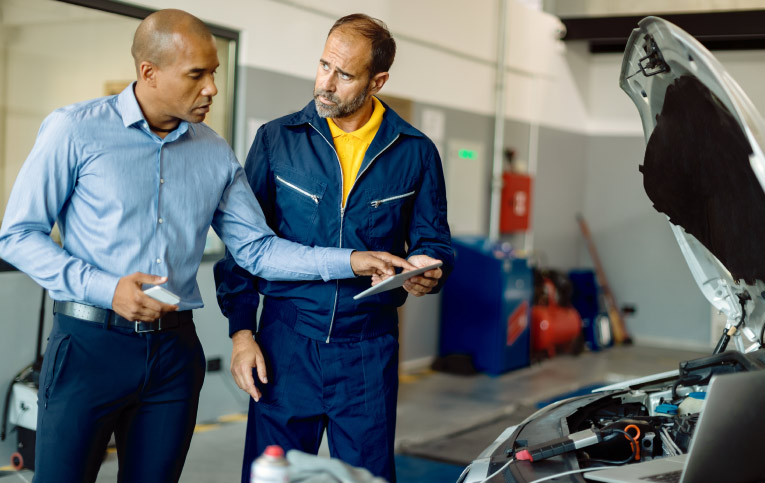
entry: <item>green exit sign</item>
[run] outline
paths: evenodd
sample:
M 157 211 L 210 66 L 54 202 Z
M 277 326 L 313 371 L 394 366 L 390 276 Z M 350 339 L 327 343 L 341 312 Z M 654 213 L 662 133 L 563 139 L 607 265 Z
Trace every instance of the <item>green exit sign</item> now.
M 477 152 L 474 150 L 465 149 L 461 149 L 459 150 L 458 151 L 458 157 L 461 159 L 473 160 L 477 159 Z

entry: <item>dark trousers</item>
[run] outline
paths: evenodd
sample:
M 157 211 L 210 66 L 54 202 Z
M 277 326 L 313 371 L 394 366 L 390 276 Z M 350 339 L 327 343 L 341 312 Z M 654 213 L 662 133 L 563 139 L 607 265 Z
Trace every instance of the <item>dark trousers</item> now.
M 259 403 L 250 400 L 242 477 L 242 483 L 249 482 L 250 464 L 268 445 L 277 444 L 286 450 L 294 449 L 317 454 L 325 428 L 331 455 L 357 468 L 362 467 L 390 482 L 395 482 L 394 443 L 398 381 L 398 341 L 395 335 L 389 334 L 361 341 L 327 343 L 303 337 L 282 322 L 261 320 L 262 326 L 257 338 L 267 360 L 269 384 L 259 386 L 263 395 Z
M 205 373 L 205 357 L 193 324 L 161 332 L 137 334 L 129 329 L 109 327 L 56 314 L 43 362 L 38 399 L 35 483 L 78 483 L 95 481 L 111 435 L 115 434 L 119 466 L 118 482 L 175 482 L 179 479 L 194 429 L 199 397 Z

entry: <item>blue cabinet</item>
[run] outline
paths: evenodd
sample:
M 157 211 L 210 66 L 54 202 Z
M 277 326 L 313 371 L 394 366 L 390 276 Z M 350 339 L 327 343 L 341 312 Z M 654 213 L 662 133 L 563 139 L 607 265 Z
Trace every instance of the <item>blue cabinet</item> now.
M 452 241 L 455 252 L 455 263 L 453 271 L 443 288 L 440 342 L 440 355 L 469 354 L 476 369 L 493 375 L 528 366 L 530 361 L 530 320 L 533 291 L 532 272 L 525 259 L 512 258 L 502 253 L 495 254 L 494 245 L 483 237 L 455 237 Z

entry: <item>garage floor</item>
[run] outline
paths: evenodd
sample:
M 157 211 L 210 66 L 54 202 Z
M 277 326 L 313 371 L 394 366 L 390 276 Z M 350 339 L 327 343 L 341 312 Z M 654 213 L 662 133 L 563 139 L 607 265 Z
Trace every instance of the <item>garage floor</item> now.
M 399 398 L 396 445 L 400 453 L 421 454 L 430 442 L 450 441 L 442 461 L 458 462 L 460 455 L 468 461 L 491 443 L 501 430 L 496 429 L 516 423 L 513 419 L 525 414 L 538 403 L 592 384 L 612 383 L 677 368 L 678 361 L 696 358 L 710 353 L 693 352 L 633 346 L 623 346 L 596 353 L 585 353 L 579 356 L 562 356 L 496 377 L 482 375 L 459 376 L 427 371 L 402 377 Z M 181 481 L 185 483 L 229 483 L 239 481 L 245 424 L 242 415 L 233 415 L 214 424 L 199 426 L 194 437 Z M 117 470 L 116 454 L 109 454 L 102 468 L 97 482 L 115 482 Z M 0 483 L 31 481 L 32 472 L 24 471 L 0 476 Z M 327 448 L 321 450 L 328 456 Z

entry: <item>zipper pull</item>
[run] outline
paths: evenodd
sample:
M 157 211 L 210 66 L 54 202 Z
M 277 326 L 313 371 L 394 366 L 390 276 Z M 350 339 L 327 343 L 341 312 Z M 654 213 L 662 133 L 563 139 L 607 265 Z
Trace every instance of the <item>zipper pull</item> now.
M 319 204 L 319 199 L 317 195 L 310 195 L 310 196 L 317 205 Z

